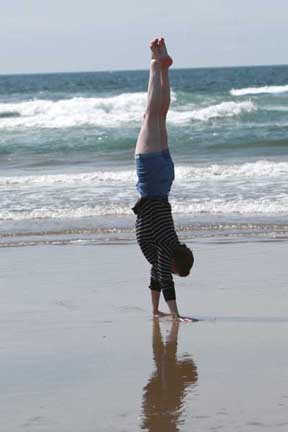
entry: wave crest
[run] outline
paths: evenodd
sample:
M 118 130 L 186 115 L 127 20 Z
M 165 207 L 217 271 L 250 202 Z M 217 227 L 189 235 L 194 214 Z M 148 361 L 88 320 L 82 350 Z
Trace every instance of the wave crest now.
M 238 102 L 231 101 L 227 102 L 223 102 L 219 104 L 211 105 L 207 107 L 196 110 L 189 111 L 183 112 L 170 111 L 167 118 L 172 122 L 178 124 L 184 124 L 193 120 L 200 121 L 207 121 L 211 119 L 224 118 L 237 116 L 243 113 L 249 113 L 257 110 L 257 106 L 252 101 L 248 101 Z
M 124 216 L 131 215 L 131 210 L 130 206 L 117 204 L 107 204 L 105 205 L 97 205 L 93 207 L 89 206 L 83 206 L 76 208 L 40 208 L 29 211 L 13 212 L 15 211 L 6 211 L 0 212 L 0 221 L 19 221 L 45 219 L 74 219 L 90 217 L 109 216 Z
M 146 93 L 124 93 L 117 96 L 103 98 L 99 97 L 74 97 L 70 99 L 64 99 L 56 101 L 38 99 L 34 100 L 15 103 L 4 103 L 0 104 L 0 114 L 7 112 L 17 112 L 20 118 L 7 118 L 0 123 L 0 128 L 14 128 L 21 127 L 30 128 L 34 127 L 43 128 L 61 128 L 77 126 L 90 125 L 102 127 L 109 127 L 118 126 L 124 123 L 138 121 L 141 117 L 145 108 L 146 100 Z
M 228 178 L 244 178 L 248 177 L 252 178 L 283 177 L 288 177 L 288 162 L 276 162 L 265 160 L 260 160 L 255 162 L 249 162 L 242 164 L 213 164 L 206 166 L 188 166 L 176 167 L 176 173 L 177 179 L 188 179 L 192 180 L 199 179 L 212 179 L 214 180 Z
M 242 199 L 240 198 L 232 200 L 218 199 L 206 200 L 195 202 L 190 202 L 183 203 L 172 202 L 172 206 L 175 213 L 196 215 L 200 214 L 215 215 L 269 215 L 284 215 L 288 213 L 288 196 L 281 196 L 277 197 L 277 195 L 272 202 L 270 198 L 260 199 Z
M 101 98 L 99 97 L 77 97 L 55 101 L 39 99 L 15 103 L 0 103 L 0 129 L 9 128 L 63 128 L 84 126 L 105 127 L 113 128 L 128 124 L 139 124 L 145 110 L 147 95 L 145 92 L 140 93 L 124 93 L 117 96 Z M 255 104 L 250 101 L 243 101 L 239 102 L 229 101 L 218 104 L 210 105 L 206 107 L 191 110 L 191 106 L 182 107 L 182 111 L 178 110 L 175 106 L 169 111 L 168 118 L 168 122 L 180 125 L 188 123 L 194 120 L 199 121 L 206 121 L 213 119 L 237 116 L 242 113 L 255 111 L 257 108 Z M 172 91 L 172 102 L 176 102 L 176 95 Z
M 267 94 L 279 93 L 283 93 L 288 92 L 288 85 L 284 85 L 280 86 L 269 86 L 255 87 L 251 87 L 239 89 L 232 89 L 230 90 L 230 94 L 234 96 L 238 96 L 253 95 L 262 94 L 269 93 Z
M 185 215 L 197 215 L 201 214 L 212 215 L 272 215 L 288 215 L 288 196 L 281 194 L 274 196 L 273 200 L 267 197 L 258 199 L 235 197 L 232 199 L 223 198 L 207 199 L 186 199 L 184 203 L 176 199 L 171 200 L 172 209 L 174 213 Z M 78 219 L 90 217 L 121 216 L 131 216 L 131 204 L 105 202 L 107 203 L 93 206 L 83 205 L 78 207 L 70 208 L 40 207 L 40 208 L 23 211 L 4 210 L 0 211 L 0 221 L 21 221 L 45 219 Z
M 176 166 L 176 181 L 182 182 L 200 180 L 208 180 L 212 179 L 215 181 L 227 178 L 243 178 L 267 178 L 271 177 L 278 178 L 288 177 L 288 162 L 277 162 L 265 160 L 260 160 L 255 162 L 250 162 L 242 164 L 212 164 L 200 166 L 198 165 L 188 165 Z M 14 187 L 16 186 L 25 187 L 66 186 L 75 186 L 98 185 L 100 186 L 105 184 L 112 185 L 124 184 L 133 186 L 136 182 L 136 174 L 135 169 L 129 169 L 127 170 L 98 170 L 94 172 L 65 174 L 52 174 L 40 175 L 22 176 L 0 177 L 0 188 Z
M 29 186 L 55 186 L 59 185 L 65 186 L 65 185 L 69 186 L 73 185 L 78 186 L 91 184 L 91 185 L 107 183 L 112 184 L 135 182 L 136 180 L 136 175 L 135 170 L 109 171 L 100 170 L 96 172 L 73 174 L 52 174 L 42 175 L 22 176 L 0 177 L 0 187 Z

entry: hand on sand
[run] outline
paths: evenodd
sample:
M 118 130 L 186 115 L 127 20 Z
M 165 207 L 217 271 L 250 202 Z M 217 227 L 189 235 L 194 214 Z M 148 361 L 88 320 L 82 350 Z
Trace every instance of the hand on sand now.
M 171 314 L 162 312 L 160 311 L 156 311 L 158 312 L 154 312 L 153 315 L 156 318 L 171 317 Z
M 158 311 L 153 314 L 154 316 L 154 318 L 166 318 L 168 317 L 174 321 L 183 322 L 198 322 L 198 319 L 190 317 L 186 317 L 178 315 L 175 313 L 164 313 L 160 311 Z
M 175 314 L 172 314 L 172 319 L 176 321 L 185 322 L 189 323 L 192 322 L 198 322 L 198 319 L 190 317 L 187 317 Z
M 161 65 L 162 68 L 168 68 L 172 65 L 173 61 L 171 57 L 168 54 L 164 39 L 164 38 L 156 38 L 152 40 L 150 44 L 150 48 L 152 53 L 152 59 L 158 61 Z

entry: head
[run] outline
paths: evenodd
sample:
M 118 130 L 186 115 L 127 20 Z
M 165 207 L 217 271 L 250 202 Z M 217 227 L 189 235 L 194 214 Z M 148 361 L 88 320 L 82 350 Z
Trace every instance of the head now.
M 180 244 L 174 249 L 174 253 L 172 261 L 172 272 L 182 277 L 188 276 L 193 265 L 194 261 L 194 257 L 192 251 L 184 244 Z

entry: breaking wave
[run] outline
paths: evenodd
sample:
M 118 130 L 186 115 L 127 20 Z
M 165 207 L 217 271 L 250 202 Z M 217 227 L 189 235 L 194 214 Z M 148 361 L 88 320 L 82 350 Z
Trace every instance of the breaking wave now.
M 74 97 L 70 99 L 64 99 L 56 101 L 39 99 L 14 103 L 0 103 L 0 129 L 11 128 L 64 128 L 84 126 L 105 127 L 111 128 L 129 124 L 139 123 L 141 121 L 145 108 L 147 96 L 145 92 L 140 93 L 124 93 L 117 96 L 109 97 Z M 168 115 L 168 122 L 178 124 L 185 124 L 193 121 L 206 121 L 213 119 L 237 116 L 242 113 L 255 111 L 257 108 L 255 104 L 250 101 L 246 101 L 236 102 L 230 101 L 204 107 L 191 109 L 191 106 L 181 107 L 181 111 L 177 110 L 177 104 L 174 104 Z M 172 91 L 172 102 L 176 102 L 176 95 Z
M 131 208 L 137 198 L 137 194 L 135 189 L 136 177 L 135 170 L 131 168 L 123 170 L 99 170 L 95 172 L 72 174 L 50 174 L 44 175 L 0 177 L 0 193 L 5 190 L 6 198 L 0 211 L 0 221 L 20 221 L 36 219 L 76 219 L 89 217 L 122 216 L 132 215 Z M 277 162 L 266 160 L 239 164 L 180 165 L 176 167 L 176 181 L 171 194 L 171 200 L 174 212 L 186 215 L 208 214 L 273 215 L 281 215 L 288 214 L 288 195 L 287 191 L 288 169 L 288 162 Z
M 288 181 L 288 162 L 277 162 L 265 160 L 261 160 L 254 162 L 249 162 L 242 164 L 212 164 L 200 166 L 198 165 L 186 165 L 178 166 L 175 168 L 177 181 L 187 181 L 211 179 L 217 181 L 217 179 L 234 178 L 281 178 Z M 98 185 L 100 186 L 105 184 L 114 186 L 126 184 L 134 185 L 136 181 L 136 174 L 134 169 L 126 170 L 97 170 L 96 172 L 73 174 L 54 174 L 40 175 L 22 176 L 0 177 L 0 188 L 15 187 L 15 186 L 26 187 L 32 187 L 58 186 L 84 186 L 89 185 L 94 186 Z
M 112 216 L 131 215 L 131 207 L 126 205 L 114 204 L 105 204 L 107 205 L 86 206 L 86 205 L 75 208 L 50 208 L 44 207 L 27 211 L 15 212 L 17 211 L 9 211 L 9 210 L 0 212 L 0 221 L 20 221 L 38 219 L 70 219 L 90 217 L 105 216 L 114 215 Z
M 286 215 L 288 212 L 288 196 L 276 195 L 273 200 L 266 198 L 252 199 L 237 197 L 233 199 L 221 198 L 205 200 L 206 199 L 196 200 L 187 200 L 181 203 L 173 198 L 171 201 L 173 212 L 184 215 L 197 215 L 201 214 L 214 215 L 273 215 Z M 107 203 L 101 205 L 89 206 L 85 205 L 74 208 L 61 208 L 45 207 L 23 211 L 2 210 L 0 213 L 0 221 L 19 221 L 45 219 L 77 219 L 91 217 L 120 216 L 132 216 L 131 205 L 122 203 Z
M 276 162 L 265 160 L 260 160 L 255 162 L 249 162 L 242 164 L 211 164 L 207 166 L 184 166 L 176 168 L 176 172 L 177 178 L 184 179 L 211 179 L 215 180 L 223 178 L 255 178 L 283 177 L 288 179 L 288 162 Z
M 229 200 L 225 199 L 210 199 L 206 201 L 180 203 L 172 202 L 173 209 L 175 213 L 188 214 L 195 215 L 199 214 L 222 215 L 258 215 L 262 216 L 269 215 L 284 215 L 288 213 L 288 196 L 284 196 L 275 196 L 275 198 L 272 202 L 270 198 L 262 199 L 247 199 L 237 198 Z
M 70 99 L 64 99 L 56 101 L 38 99 L 34 100 L 15 103 L 4 103 L 0 104 L 0 113 L 11 112 L 18 113 L 20 117 L 16 118 L 7 118 L 0 123 L 0 128 L 15 128 L 19 127 L 30 128 L 64 128 L 78 126 L 90 125 L 102 127 L 112 127 L 119 126 L 123 123 L 129 123 L 139 120 L 144 110 L 146 101 L 146 93 L 124 93 L 117 96 L 109 97 L 74 97 Z
M 263 94 L 268 93 L 266 94 L 283 93 L 288 92 L 288 85 L 285 85 L 281 86 L 270 86 L 254 87 L 238 89 L 232 89 L 230 90 L 230 94 L 234 96 L 239 96 L 252 95 Z
M 257 106 L 253 102 L 249 101 L 237 102 L 229 101 L 231 102 L 223 102 L 219 104 L 211 105 L 207 107 L 190 111 L 186 111 L 182 112 L 171 111 L 168 118 L 172 123 L 181 124 L 186 124 L 186 123 L 194 120 L 201 121 L 207 121 L 211 119 L 224 118 L 237 116 L 243 113 L 249 113 L 257 110 Z

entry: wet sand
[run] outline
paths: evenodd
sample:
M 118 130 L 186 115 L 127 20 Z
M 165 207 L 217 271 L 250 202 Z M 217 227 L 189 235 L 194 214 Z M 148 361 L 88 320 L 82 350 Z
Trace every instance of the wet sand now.
M 154 432 L 195 431 L 288 431 L 288 380 L 287 357 L 288 312 L 287 265 L 288 242 L 248 242 L 231 244 L 196 244 L 193 248 L 196 257 L 194 274 L 188 279 L 176 279 L 176 286 L 180 312 L 203 319 L 199 323 L 178 325 L 167 320 L 156 321 L 151 318 L 149 296 L 147 285 L 148 267 L 136 245 L 86 245 L 18 247 L 0 249 L 1 328 L 0 339 L 0 429 L 6 432 L 31 431 L 68 432 L 133 432 L 143 430 Z

